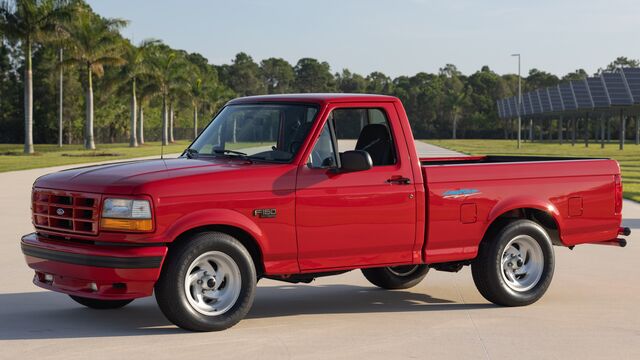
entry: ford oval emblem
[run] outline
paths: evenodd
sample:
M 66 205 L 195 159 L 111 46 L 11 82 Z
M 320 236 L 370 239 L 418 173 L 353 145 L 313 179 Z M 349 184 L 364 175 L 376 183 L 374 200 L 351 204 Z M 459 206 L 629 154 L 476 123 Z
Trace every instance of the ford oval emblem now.
M 57 215 L 62 216 L 65 214 L 65 210 L 62 208 L 58 208 L 56 211 Z

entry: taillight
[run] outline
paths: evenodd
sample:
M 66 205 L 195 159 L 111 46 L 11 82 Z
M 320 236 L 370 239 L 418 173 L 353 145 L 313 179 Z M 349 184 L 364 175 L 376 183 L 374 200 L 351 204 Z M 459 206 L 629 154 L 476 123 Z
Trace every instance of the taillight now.
M 619 214 L 622 212 L 623 194 L 623 187 L 620 175 L 614 175 L 615 191 L 615 214 Z

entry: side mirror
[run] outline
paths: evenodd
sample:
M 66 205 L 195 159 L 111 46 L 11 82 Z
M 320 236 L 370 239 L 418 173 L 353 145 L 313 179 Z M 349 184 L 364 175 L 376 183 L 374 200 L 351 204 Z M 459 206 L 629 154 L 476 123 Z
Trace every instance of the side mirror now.
M 339 170 L 341 172 L 354 172 L 367 170 L 371 169 L 373 165 L 371 157 L 369 153 L 365 151 L 361 150 L 353 150 L 351 151 L 345 151 L 344 153 L 340 153 L 341 167 Z

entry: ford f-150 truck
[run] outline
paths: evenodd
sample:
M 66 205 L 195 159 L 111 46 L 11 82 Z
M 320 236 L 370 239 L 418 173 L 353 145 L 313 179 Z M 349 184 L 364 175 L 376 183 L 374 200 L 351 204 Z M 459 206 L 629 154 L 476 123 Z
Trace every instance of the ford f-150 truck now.
M 478 290 L 488 301 L 505 306 L 525 306 L 538 300 L 548 290 L 554 271 L 554 245 L 569 247 L 581 244 L 625 245 L 629 229 L 621 227 L 622 189 L 619 165 L 615 160 L 510 156 L 479 156 L 440 158 L 419 158 L 407 117 L 399 99 L 390 96 L 339 94 L 309 94 L 246 97 L 229 101 L 179 158 L 124 162 L 62 171 L 37 178 L 32 190 L 32 219 L 36 232 L 22 237 L 21 247 L 29 266 L 35 270 L 35 285 L 70 295 L 76 302 L 91 308 L 106 309 L 123 307 L 136 298 L 154 295 L 161 310 L 170 321 L 185 329 L 199 331 L 224 330 L 241 320 L 252 306 L 258 279 L 267 278 L 291 282 L 308 282 L 318 277 L 359 269 L 372 284 L 385 289 L 406 289 L 419 283 L 430 269 L 456 271 L 469 264 Z

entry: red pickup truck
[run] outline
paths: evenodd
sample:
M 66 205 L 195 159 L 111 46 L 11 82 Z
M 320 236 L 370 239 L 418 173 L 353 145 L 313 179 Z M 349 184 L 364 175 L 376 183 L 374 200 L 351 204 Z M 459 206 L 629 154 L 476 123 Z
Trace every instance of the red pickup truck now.
M 587 243 L 623 246 L 630 229 L 621 227 L 622 189 L 619 166 L 615 160 L 595 159 L 497 156 L 437 158 L 419 158 L 404 108 L 398 99 L 390 96 L 337 94 L 310 94 L 246 97 L 230 101 L 179 158 L 126 162 L 72 169 L 43 176 L 33 184 L 32 217 L 36 232 L 22 237 L 21 246 L 29 266 L 35 270 L 34 283 L 43 288 L 68 294 L 77 302 L 91 308 L 119 308 L 140 297 L 155 295 L 160 308 L 168 319 L 182 328 L 199 331 L 222 330 L 240 321 L 251 308 L 259 278 L 268 278 L 291 282 L 309 282 L 315 278 L 360 268 L 370 283 L 385 289 L 406 289 L 422 281 L 429 269 L 456 271 L 469 264 L 479 292 L 490 302 L 508 307 L 535 303 L 546 291 L 554 273 L 554 245 L 571 247 Z

